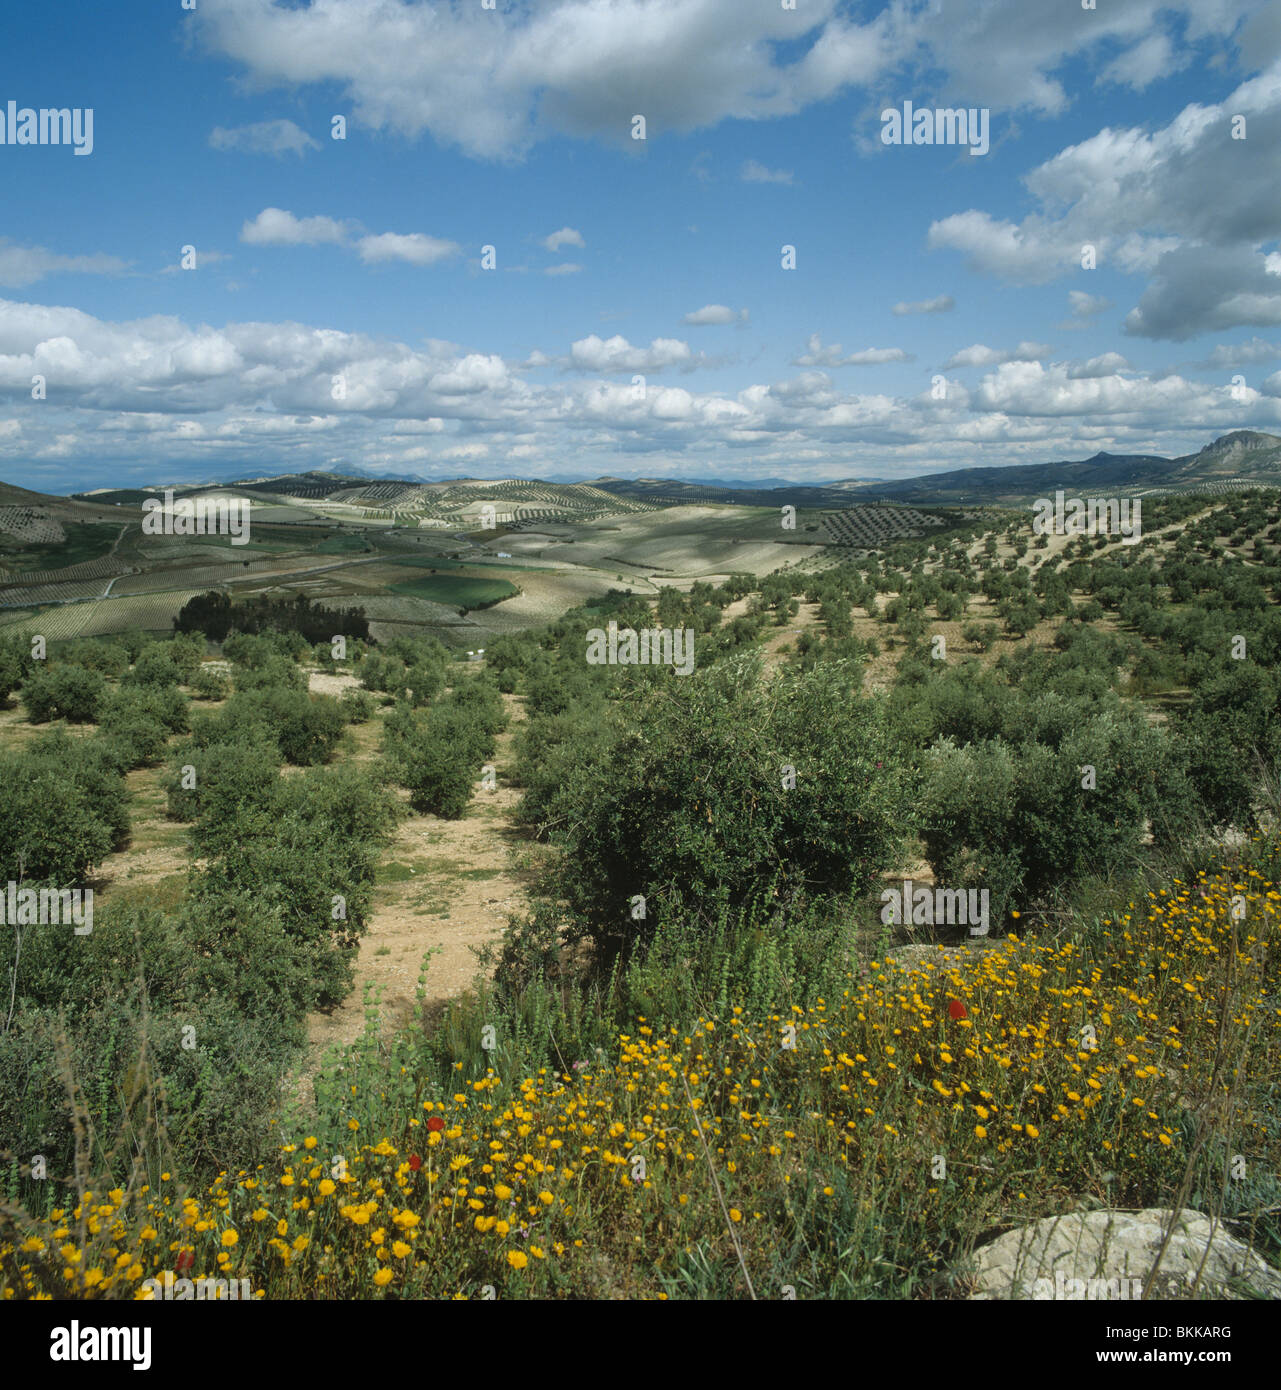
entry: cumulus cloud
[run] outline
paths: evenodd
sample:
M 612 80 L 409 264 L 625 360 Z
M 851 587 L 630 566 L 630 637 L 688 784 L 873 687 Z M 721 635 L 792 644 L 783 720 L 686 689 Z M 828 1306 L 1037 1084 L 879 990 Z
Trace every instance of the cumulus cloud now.
M 1190 104 L 1157 129 L 1108 127 L 1037 166 L 1023 180 L 1039 207 L 1018 223 L 975 208 L 948 215 L 931 224 L 927 245 L 961 252 L 970 267 L 1016 284 L 1040 284 L 1082 267 L 1084 247 L 1093 246 L 1097 263 L 1152 277 L 1138 305 L 1125 321 L 1127 333 L 1179 341 L 1203 332 L 1276 323 L 1275 286 L 1264 278 L 1272 273 L 1258 249 L 1274 239 L 1281 220 L 1281 180 L 1276 179 L 1275 150 L 1281 135 L 1281 63 L 1242 83 L 1220 104 Z M 1243 139 L 1233 138 L 1238 118 L 1245 122 Z
M 1081 291 L 1073 290 L 1068 292 L 1069 305 L 1073 319 L 1088 320 L 1112 307 L 1112 302 L 1102 295 L 1094 295 Z
M 569 245 L 585 250 L 586 243 L 580 232 L 570 227 L 566 226 L 542 239 L 540 244 L 548 251 L 554 253 L 560 250 L 562 246 Z
M 306 150 L 320 148 L 316 141 L 291 120 L 279 119 L 229 128 L 217 126 L 210 133 L 209 144 L 214 149 L 281 156 L 290 153 L 302 156 Z
M 414 265 L 431 265 L 459 254 L 462 249 L 457 243 L 432 237 L 421 233 L 401 234 L 384 233 L 362 237 L 356 244 L 361 259 L 367 263 L 381 263 L 391 261 L 399 261 Z
M 721 326 L 748 320 L 748 310 L 744 308 L 736 312 L 728 306 L 717 304 L 708 304 L 683 316 L 682 323 L 689 326 Z
M 556 132 L 623 140 L 634 112 L 648 113 L 651 138 L 666 130 L 689 131 L 729 119 L 756 120 L 792 114 L 858 86 L 867 88 L 897 71 L 929 75 L 943 96 L 990 108 L 1057 114 L 1068 106 L 1058 75 L 1071 59 L 1113 54 L 1109 79 L 1140 87 L 1158 65 L 1177 70 L 1196 41 L 1233 32 L 1240 21 L 1265 11 L 1267 0 L 1135 0 L 1091 11 L 1086 24 L 1074 6 L 1029 6 L 1025 0 L 933 0 L 929 6 L 892 5 L 860 23 L 836 0 L 810 0 L 794 9 L 729 0 L 570 0 L 551 6 L 511 6 L 483 13 L 477 5 L 426 6 L 331 0 L 306 6 L 268 4 L 260 0 L 202 0 L 193 17 L 206 47 L 231 59 L 259 87 L 339 86 L 359 123 L 416 138 L 424 133 L 482 158 L 510 158 Z M 1239 47 L 1243 64 L 1269 49 L 1269 31 L 1256 31 L 1257 48 Z M 1152 35 L 1179 34 L 1159 47 Z
M 1027 362 L 1036 361 L 1048 355 L 1053 350 L 1047 345 L 1023 341 L 1014 348 L 1006 350 L 996 350 L 980 344 L 975 344 L 956 353 L 944 364 L 946 368 L 987 367 L 1009 362 Z
M 1135 336 L 1182 341 L 1204 332 L 1229 330 L 1241 327 L 1266 327 L 1281 324 L 1281 264 L 1271 269 L 1265 256 L 1247 247 L 1224 249 L 1192 245 L 1168 253 L 1160 261 L 1150 284 L 1123 324 L 1123 332 Z
M 347 225 L 323 215 L 299 218 L 289 211 L 273 207 L 262 209 L 257 217 L 244 223 L 240 235 L 241 242 L 259 245 L 289 245 L 342 244 L 347 238 Z
M 617 335 L 605 340 L 594 334 L 571 344 L 570 363 L 575 367 L 596 372 L 655 372 L 671 366 L 686 365 L 693 361 L 693 354 L 685 342 L 675 339 L 654 339 L 648 348 L 632 346 L 623 336 Z
M 1247 341 L 1236 344 L 1218 344 L 1212 351 L 1207 359 L 1198 365 L 1208 370 L 1217 370 L 1268 362 L 1281 357 L 1281 343 L 1270 342 L 1255 336 Z
M 125 272 L 130 264 L 112 256 L 99 253 L 87 255 L 63 255 L 38 246 L 21 246 L 0 238 L 0 285 L 18 288 L 34 283 L 50 275 L 67 273 L 112 275 Z
M 751 379 L 734 391 L 629 382 L 629 376 L 705 364 L 679 339 L 655 339 L 647 345 L 593 335 L 576 341 L 569 357 L 552 362 L 540 353 L 518 365 L 481 348 L 430 337 L 411 344 L 292 321 L 200 324 L 160 315 L 113 323 L 73 308 L 0 300 L 0 397 L 21 407 L 38 372 L 51 384 L 48 403 L 13 412 L 22 430 L 0 431 L 0 459 L 35 462 L 30 478 L 38 486 L 40 460 L 58 461 L 57 485 L 65 489 L 78 472 L 86 484 L 167 476 L 243 476 L 245 469 L 360 466 L 379 472 L 431 469 L 439 476 L 457 475 L 458 463 L 442 451 L 483 444 L 495 458 L 526 445 L 573 477 L 617 471 L 618 454 L 655 454 L 671 472 L 724 468 L 727 452 L 746 451 L 744 466 L 762 476 L 804 467 L 809 478 L 921 473 L 937 468 L 1089 456 L 1096 451 L 1180 453 L 1230 428 L 1281 429 L 1280 374 L 1237 401 L 1222 380 L 1208 386 L 1175 374 L 1157 379 L 1131 374 L 1116 354 L 1080 363 L 1002 362 L 969 389 L 954 383 L 940 402 L 925 388 L 912 396 L 846 390 L 820 368 L 806 368 L 787 380 Z M 528 379 L 523 367 L 562 367 L 546 385 Z
M 927 300 L 908 302 L 900 301 L 893 306 L 891 312 L 897 316 L 951 312 L 955 307 L 955 299 L 950 295 L 942 295 Z
M 1068 378 L 1074 380 L 1095 378 L 1113 375 L 1121 371 L 1132 370 L 1129 363 L 1121 354 L 1110 351 L 1082 362 L 1069 365 L 1067 373 Z
M 1064 363 L 1046 367 L 1039 363 L 1006 363 L 984 379 L 975 393 L 975 403 L 982 409 L 1033 416 L 1098 416 L 1169 410 L 1185 411 L 1190 400 L 1196 399 L 1208 413 L 1215 396 L 1213 390 L 1175 375 L 1154 379 L 1135 379 L 1113 374 L 1074 377 Z
M 876 349 L 872 348 L 848 354 L 844 353 L 840 344 L 823 345 L 820 334 L 812 334 L 808 340 L 806 352 L 793 359 L 794 365 L 809 367 L 865 366 L 916 360 L 914 356 L 899 348 Z
M 243 224 L 239 239 L 247 244 L 269 246 L 337 245 L 355 250 L 362 262 L 369 265 L 397 262 L 417 266 L 431 266 L 458 256 L 462 249 L 457 242 L 420 233 L 363 233 L 358 223 L 319 215 L 301 218 L 284 209 L 269 207 Z

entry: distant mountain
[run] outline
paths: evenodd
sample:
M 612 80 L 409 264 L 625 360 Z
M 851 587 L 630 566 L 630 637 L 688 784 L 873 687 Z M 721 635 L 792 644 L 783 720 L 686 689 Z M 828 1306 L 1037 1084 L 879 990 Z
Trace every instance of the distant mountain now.
M 688 480 L 670 478 L 640 478 L 632 480 L 625 480 L 607 476 L 587 481 L 588 485 L 606 488 L 611 484 L 626 482 L 639 486 L 658 487 L 678 483 L 686 486 L 736 491 L 764 490 L 794 486 L 789 480 L 779 477 L 770 477 L 759 479 L 703 479 L 695 483 Z
M 1281 486 L 1281 437 L 1254 431 L 1236 431 L 1219 438 L 1196 453 L 1172 459 L 1149 455 L 1118 455 L 1101 452 L 1086 460 L 954 470 L 899 480 L 846 480 L 817 485 L 803 485 L 772 479 L 750 488 L 743 484 L 719 486 L 668 479 L 596 480 L 597 487 L 626 497 L 656 496 L 671 500 L 708 501 L 838 507 L 883 500 L 908 505 L 1020 505 L 1057 491 L 1107 493 L 1187 492 L 1236 485 Z
M 1281 437 L 1253 431 L 1235 431 L 1218 439 L 1195 454 L 1167 460 L 1158 456 L 1099 454 L 1082 461 L 957 470 L 910 479 L 861 485 L 853 490 L 857 501 L 876 496 L 914 504 L 956 504 L 960 503 L 1021 504 L 1061 489 L 1068 491 L 1088 489 L 1094 492 L 1188 492 L 1231 484 L 1281 487 Z
M 675 503 L 714 502 L 743 505 L 836 508 L 884 500 L 906 505 L 1020 505 L 1058 491 L 1095 494 L 1204 491 L 1251 485 L 1281 488 L 1281 436 L 1240 429 L 1220 437 L 1196 453 L 1170 459 L 1152 455 L 1119 455 L 1102 452 L 1084 460 L 954 470 L 897 480 L 848 479 L 818 484 L 795 483 L 776 476 L 752 480 L 597 477 L 586 484 L 628 499 L 656 498 Z M 377 482 L 433 486 L 503 480 L 443 479 L 376 474 L 353 467 L 345 472 L 314 471 L 216 483 L 177 485 L 174 491 L 193 492 L 219 487 L 236 487 L 255 491 L 318 495 Z M 102 490 L 74 495 L 92 502 L 137 501 L 139 490 Z M 550 477 L 530 481 L 582 484 L 586 481 Z

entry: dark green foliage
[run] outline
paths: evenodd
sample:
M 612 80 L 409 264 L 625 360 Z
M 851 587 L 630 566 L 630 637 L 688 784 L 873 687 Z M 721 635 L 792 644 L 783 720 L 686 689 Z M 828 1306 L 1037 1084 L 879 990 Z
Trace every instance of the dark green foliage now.
M 248 634 L 287 632 L 298 634 L 305 649 L 338 635 L 362 639 L 368 639 L 368 623 L 362 608 L 330 609 L 314 604 L 303 594 L 290 599 L 260 596 L 233 603 L 226 593 L 211 591 L 191 599 L 174 619 L 176 632 L 198 632 L 213 641 L 224 641 L 233 631 Z
M 204 664 L 193 675 L 190 682 L 192 690 L 198 699 L 214 701 L 225 699 L 230 692 L 231 684 L 229 677 L 220 670 L 208 664 Z
M 0 883 L 18 879 L 47 880 L 70 887 L 82 881 L 89 869 L 127 841 L 129 831 L 128 798 L 114 749 L 96 739 L 74 739 L 59 730 L 37 741 L 23 752 L 0 755 L 0 779 L 7 792 L 0 800 Z
M 579 756 L 562 742 L 562 785 L 545 797 L 543 811 L 562 849 L 554 890 L 573 918 L 571 930 L 618 944 L 648 932 L 680 900 L 692 912 L 745 909 L 752 902 L 777 900 L 781 905 L 861 891 L 894 862 L 909 824 L 910 775 L 894 755 L 882 705 L 857 694 L 858 679 L 840 663 L 825 663 L 795 675 L 766 682 L 755 660 L 741 658 L 658 684 L 612 721 L 608 746 L 589 746 Z M 634 917 L 636 895 L 646 898 L 646 917 Z
M 235 694 L 223 711 L 228 721 L 259 725 L 271 731 L 285 760 L 302 767 L 330 761 L 347 722 L 339 702 L 330 695 L 311 696 L 303 691 L 274 685 Z
M 37 724 L 60 718 L 79 723 L 95 722 L 107 689 L 106 681 L 98 671 L 71 664 L 38 663 L 22 687 L 21 696 L 31 722 Z
M 187 699 L 175 685 L 158 686 L 122 687 L 110 693 L 103 702 L 99 723 L 102 734 L 129 750 L 129 767 L 152 765 L 162 757 L 170 734 L 186 732 L 189 726 L 189 708 Z

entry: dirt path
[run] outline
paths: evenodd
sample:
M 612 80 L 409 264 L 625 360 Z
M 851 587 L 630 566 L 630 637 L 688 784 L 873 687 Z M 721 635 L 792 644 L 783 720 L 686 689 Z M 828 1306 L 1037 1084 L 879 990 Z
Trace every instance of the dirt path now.
M 523 720 L 523 700 L 506 696 L 510 725 L 499 738 L 494 761 L 497 786 L 492 790 L 478 788 L 464 816 L 456 822 L 411 812 L 402 823 L 381 864 L 370 923 L 359 949 L 353 989 L 341 1005 L 309 1017 L 309 1070 L 329 1046 L 353 1043 L 365 1026 L 365 989 L 372 986 L 379 994 L 378 1011 L 382 1028 L 393 1031 L 413 1009 L 420 970 L 427 951 L 433 951 L 426 972 L 426 994 L 429 1005 L 459 994 L 474 980 L 480 968 L 471 948 L 499 936 L 510 915 L 525 909 L 531 873 L 515 863 L 528 841 L 512 814 L 521 793 L 512 786 L 508 774 L 514 728 Z

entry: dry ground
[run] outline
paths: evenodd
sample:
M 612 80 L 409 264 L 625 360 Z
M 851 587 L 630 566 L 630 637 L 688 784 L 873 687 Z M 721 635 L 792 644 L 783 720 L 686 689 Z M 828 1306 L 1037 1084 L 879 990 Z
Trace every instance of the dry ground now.
M 523 700 L 505 696 L 511 724 L 499 738 L 494 761 L 497 784 L 493 791 L 478 788 L 464 816 L 456 821 L 409 812 L 383 858 L 371 916 L 357 956 L 354 988 L 342 1004 L 309 1018 L 309 1070 L 328 1047 L 354 1042 L 364 1027 L 366 989 L 377 993 L 380 1028 L 395 1030 L 413 1008 L 424 957 L 431 952 L 424 979 L 424 1001 L 428 1008 L 464 991 L 481 970 L 472 948 L 497 938 L 511 915 L 525 910 L 532 871 L 521 864 L 528 841 L 511 814 L 520 794 L 508 777 L 513 729 L 523 718 Z M 365 746 L 356 757 L 376 757 L 378 722 L 353 729 Z

